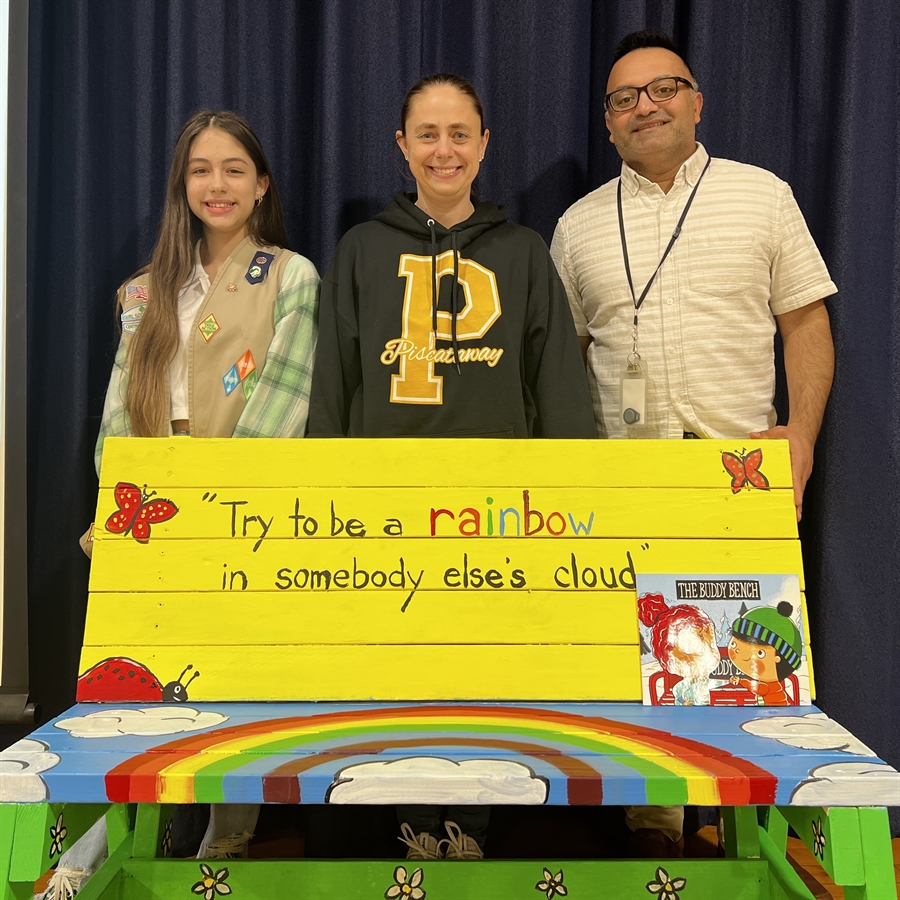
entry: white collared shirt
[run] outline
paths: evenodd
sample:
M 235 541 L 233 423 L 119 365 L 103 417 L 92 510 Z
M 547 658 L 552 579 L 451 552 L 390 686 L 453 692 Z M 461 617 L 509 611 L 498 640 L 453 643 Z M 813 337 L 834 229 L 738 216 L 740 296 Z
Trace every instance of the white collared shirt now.
M 188 374 L 188 351 L 191 334 L 195 319 L 202 303 L 211 286 L 209 277 L 202 265 L 200 255 L 200 240 L 195 247 L 195 264 L 193 270 L 179 292 L 178 301 L 179 339 L 177 351 L 169 367 L 169 378 L 171 405 L 170 420 L 189 419 Z
M 623 163 L 621 175 L 576 202 L 559 221 L 550 250 L 567 292 L 578 334 L 593 339 L 588 351 L 588 369 L 598 433 L 602 437 L 681 438 L 686 430 L 705 437 L 739 438 L 775 425 L 774 317 L 837 292 L 788 185 L 766 170 L 715 157 L 703 178 L 680 235 L 640 308 L 638 345 L 647 377 L 646 426 L 627 429 L 621 421 L 620 380 L 632 343 L 634 306 L 626 275 L 618 223 L 616 193 L 621 178 L 624 224 L 635 295 L 638 299 L 663 254 L 692 189 L 709 157 L 701 144 L 681 167 L 668 194 Z

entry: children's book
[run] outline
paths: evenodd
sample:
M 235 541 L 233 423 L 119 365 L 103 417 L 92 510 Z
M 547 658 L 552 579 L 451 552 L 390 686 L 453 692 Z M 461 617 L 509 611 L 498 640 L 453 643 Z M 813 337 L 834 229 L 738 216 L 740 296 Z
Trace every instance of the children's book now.
M 776 706 L 809 705 L 811 701 L 807 653 L 799 578 L 796 574 L 716 575 L 639 574 L 636 578 L 637 605 L 641 646 L 643 703 L 647 705 Z

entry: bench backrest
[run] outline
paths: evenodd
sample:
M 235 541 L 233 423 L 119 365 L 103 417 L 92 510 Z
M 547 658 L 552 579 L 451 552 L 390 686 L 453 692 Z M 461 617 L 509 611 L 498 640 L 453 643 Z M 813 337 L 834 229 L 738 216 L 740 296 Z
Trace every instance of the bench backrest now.
M 104 453 L 78 699 L 87 701 L 274 700 L 379 700 L 408 699 L 639 700 L 641 696 L 641 640 L 636 616 L 635 579 L 644 573 L 794 573 L 803 581 L 786 443 L 764 442 L 764 459 L 752 466 L 768 480 L 768 489 L 741 482 L 740 465 L 748 459 L 740 441 L 210 440 L 108 439 Z

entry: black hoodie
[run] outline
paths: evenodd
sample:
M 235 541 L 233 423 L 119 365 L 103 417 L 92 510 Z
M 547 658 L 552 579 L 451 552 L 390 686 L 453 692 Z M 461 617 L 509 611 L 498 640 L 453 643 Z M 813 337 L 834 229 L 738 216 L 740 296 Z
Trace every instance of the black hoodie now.
M 397 193 L 375 220 L 351 229 L 340 242 L 321 286 L 318 341 L 309 415 L 309 436 L 401 437 L 405 436 L 594 438 L 596 433 L 588 385 L 565 292 L 543 240 L 534 231 L 508 223 L 505 208 L 478 202 L 470 218 L 448 229 L 430 219 L 407 194 Z

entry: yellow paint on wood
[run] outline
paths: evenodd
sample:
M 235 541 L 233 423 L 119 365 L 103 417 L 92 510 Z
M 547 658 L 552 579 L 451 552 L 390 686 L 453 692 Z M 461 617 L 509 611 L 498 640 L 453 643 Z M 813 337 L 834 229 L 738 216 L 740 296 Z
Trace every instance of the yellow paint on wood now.
M 92 592 L 255 591 L 301 594 L 326 590 L 331 593 L 400 589 L 408 594 L 420 590 L 475 590 L 489 595 L 499 589 L 564 590 L 635 589 L 634 572 L 658 573 L 711 572 L 719 574 L 800 572 L 800 542 L 777 540 L 602 540 L 518 538 L 503 542 L 487 538 L 456 540 L 378 538 L 356 544 L 338 541 L 264 540 L 255 553 L 247 542 L 225 539 L 139 544 L 126 535 L 95 546 L 90 588 Z
M 813 659 L 807 606 L 805 592 L 801 597 L 801 608 L 804 640 L 806 644 L 806 659 L 809 681 L 809 691 L 811 699 L 815 702 L 816 696 L 816 692 L 813 667 Z
M 404 612 L 400 611 L 409 594 L 397 591 L 306 594 L 249 592 L 243 593 L 94 594 L 84 638 L 85 644 L 181 645 L 187 640 L 205 645 L 346 643 L 350 644 L 557 643 L 638 644 L 634 596 L 631 592 L 497 591 L 419 591 Z M 208 628 L 213 621 L 241 622 L 240 628 L 224 631 Z
M 447 700 L 451 699 L 612 700 L 641 701 L 639 650 L 636 646 L 544 645 L 454 645 L 437 647 L 423 644 L 399 646 L 369 645 L 244 646 L 233 652 L 228 648 L 192 645 L 154 648 L 122 645 L 100 648 L 87 645 L 82 649 L 81 672 L 108 656 L 122 656 L 145 664 L 162 683 L 175 680 L 188 663 L 202 674 L 189 687 L 190 701 L 259 700 Z M 207 627 L 217 628 L 215 620 Z
M 101 486 L 111 487 L 123 479 L 154 490 L 186 486 L 213 491 L 280 484 L 286 487 L 430 487 L 527 488 L 568 486 L 584 489 L 603 487 L 729 487 L 732 478 L 723 466 L 721 452 L 739 453 L 760 447 L 764 455 L 760 468 L 773 489 L 792 486 L 788 442 L 715 439 L 696 441 L 640 440 L 636 441 L 466 440 L 463 453 L 458 440 L 434 439 L 302 440 L 255 439 L 250 441 L 228 439 L 110 438 L 104 445 Z M 748 498 L 757 491 L 746 487 L 741 493 Z
M 717 489 L 687 486 L 679 488 L 599 488 L 589 491 L 579 488 L 367 488 L 247 488 L 215 491 L 191 487 L 168 487 L 160 492 L 180 509 L 171 520 L 152 525 L 152 540 L 235 537 L 255 544 L 264 533 L 265 539 L 286 538 L 360 540 L 397 532 L 400 522 L 403 537 L 534 537 L 552 538 L 562 536 L 583 538 L 639 536 L 645 538 L 796 538 L 797 531 L 793 494 L 788 490 L 732 492 L 725 482 Z M 98 505 L 95 541 L 118 540 L 121 536 L 109 533 L 101 526 L 118 510 L 111 487 L 102 489 Z M 317 523 L 314 535 L 306 534 L 312 523 Z

